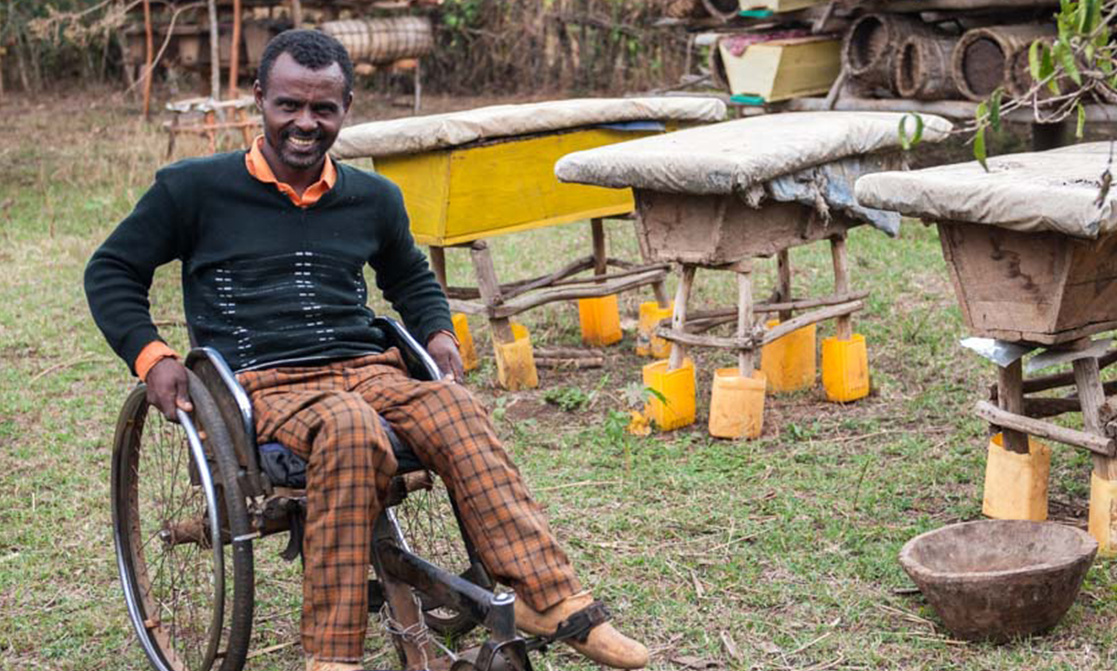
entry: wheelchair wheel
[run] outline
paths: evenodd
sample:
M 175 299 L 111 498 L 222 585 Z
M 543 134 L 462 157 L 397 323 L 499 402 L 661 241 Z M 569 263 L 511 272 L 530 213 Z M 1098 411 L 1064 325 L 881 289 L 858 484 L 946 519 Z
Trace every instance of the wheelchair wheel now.
M 473 557 L 464 527 L 459 522 L 449 493 L 440 478 L 434 476 L 431 488 L 412 491 L 403 502 L 393 509 L 401 531 L 411 551 L 443 569 L 457 574 L 489 590 L 493 584 L 478 561 Z M 427 596 L 419 593 L 427 627 L 444 636 L 463 636 L 479 624 L 466 614 L 434 602 Z
M 157 409 L 148 405 L 143 384 L 133 391 L 125 402 L 114 440 L 112 479 L 112 507 L 118 566 L 129 614 L 145 654 L 157 671 L 238 671 L 243 667 L 251 629 L 253 588 L 251 544 L 231 541 L 249 529 L 245 502 L 234 476 L 225 480 L 210 475 L 219 472 L 212 460 L 226 447 L 216 444 L 228 438 L 212 400 L 194 377 L 190 391 L 195 410 L 192 423 L 177 424 L 167 421 Z

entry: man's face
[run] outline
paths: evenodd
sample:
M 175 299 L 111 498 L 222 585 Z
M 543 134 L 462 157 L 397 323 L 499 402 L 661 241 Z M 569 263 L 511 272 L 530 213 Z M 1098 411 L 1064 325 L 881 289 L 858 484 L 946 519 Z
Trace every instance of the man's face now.
M 265 140 L 273 155 L 289 168 L 299 171 L 317 167 L 335 140 L 347 112 L 352 95 L 346 97 L 344 73 L 336 62 L 322 69 L 314 70 L 300 65 L 287 53 L 282 53 L 273 63 L 268 79 L 267 90 L 262 90 L 258 81 L 254 87 L 256 101 L 263 114 Z

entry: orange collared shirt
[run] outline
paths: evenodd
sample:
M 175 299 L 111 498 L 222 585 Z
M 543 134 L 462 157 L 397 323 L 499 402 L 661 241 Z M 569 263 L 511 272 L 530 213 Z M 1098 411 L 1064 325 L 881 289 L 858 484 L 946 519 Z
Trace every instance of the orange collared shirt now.
M 255 178 L 263 183 L 274 184 L 279 191 L 287 196 L 295 206 L 303 208 L 311 206 L 334 187 L 337 179 L 336 169 L 330 157 L 326 155 L 320 179 L 305 190 L 300 197 L 290 185 L 278 181 L 263 154 L 261 148 L 265 139 L 261 134 L 253 141 L 250 149 L 245 156 L 245 162 L 248 172 Z

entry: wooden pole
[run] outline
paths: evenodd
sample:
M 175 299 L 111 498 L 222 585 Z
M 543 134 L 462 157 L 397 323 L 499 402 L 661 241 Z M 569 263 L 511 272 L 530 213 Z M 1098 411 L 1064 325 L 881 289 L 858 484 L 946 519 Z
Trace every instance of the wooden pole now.
M 446 268 L 445 248 L 431 244 L 430 249 L 430 257 L 432 269 L 439 283 L 445 292 L 448 286 Z
M 792 274 L 788 249 L 784 249 L 779 252 L 777 257 L 778 271 L 778 283 L 779 301 L 782 303 L 788 303 L 792 301 Z M 781 322 L 786 321 L 792 318 L 792 309 L 779 310 L 778 317 Z
M 1106 400 L 1100 377 L 1097 358 L 1085 358 L 1073 361 L 1073 367 L 1081 406 L 1085 429 L 1088 433 L 1105 438 L 1104 429 L 1100 416 L 1100 409 Z M 1117 480 L 1117 457 L 1094 454 L 1094 473 L 1101 479 L 1107 481 Z
M 848 266 L 847 262 L 846 243 L 844 236 L 836 236 L 831 239 L 831 247 L 834 278 L 834 294 L 849 294 Z M 852 337 L 852 328 L 851 319 L 847 314 L 836 318 L 836 336 L 839 341 L 849 341 Z
M 290 0 L 291 10 L 291 17 L 293 28 L 298 29 L 302 28 L 303 19 L 302 8 L 300 0 Z
M 737 272 L 738 284 L 738 307 L 737 336 L 742 339 L 751 334 L 752 326 L 752 298 L 751 265 L 746 260 Z M 738 350 L 738 374 L 743 377 L 748 377 L 752 375 L 754 364 L 753 348 L 751 347 Z
M 490 313 L 492 309 L 503 303 L 503 299 L 491 255 L 484 241 L 478 240 L 471 245 L 471 256 L 478 282 L 478 286 L 482 299 Z M 510 322 L 508 318 L 489 317 L 489 321 L 494 341 L 501 344 L 511 343 L 515 341 Z
M 220 63 L 219 40 L 219 19 L 215 0 L 208 0 L 210 58 L 211 62 L 210 87 L 210 97 L 215 101 L 220 100 Z
M 1021 435 L 1033 435 L 1091 451 L 1095 454 L 1095 469 L 1100 461 L 1109 464 L 1117 460 L 1109 457 L 1117 446 L 1114 440 L 1104 436 L 1067 428 L 1003 410 L 986 401 L 980 401 L 975 405 L 976 414 L 981 418 L 1002 429 L 1008 435 L 1010 426 L 1013 430 L 1010 432 Z
M 593 218 L 591 222 L 592 242 L 593 246 L 594 276 L 601 276 L 607 274 L 607 262 L 606 239 L 602 219 L 598 218 Z
M 672 320 L 672 330 L 682 333 L 685 328 L 686 320 L 687 304 L 696 272 L 696 266 L 689 264 L 682 264 L 680 281 L 677 290 Z M 668 370 L 672 371 L 680 368 L 685 357 L 685 349 L 680 343 L 674 342 L 672 346 L 669 358 Z
M 144 23 L 145 33 L 145 63 L 143 97 L 142 107 L 145 120 L 150 120 L 150 106 L 152 87 L 152 73 L 154 57 L 153 30 L 150 0 L 143 0 Z
M 998 404 L 1001 409 L 1016 415 L 1024 415 L 1022 360 L 1018 360 L 1007 366 L 998 368 Z M 1027 434 L 1003 426 L 1003 446 L 1008 451 L 1016 453 L 1025 454 L 1029 452 Z
M 231 101 L 237 98 L 238 92 L 237 85 L 238 81 L 239 59 L 242 25 L 242 5 L 241 0 L 233 0 L 233 29 L 230 48 L 229 83 L 228 92 L 228 97 Z

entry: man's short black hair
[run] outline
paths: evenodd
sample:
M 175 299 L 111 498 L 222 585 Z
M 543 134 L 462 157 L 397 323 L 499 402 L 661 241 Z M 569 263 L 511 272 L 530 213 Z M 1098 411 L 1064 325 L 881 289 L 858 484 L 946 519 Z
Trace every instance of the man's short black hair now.
M 264 50 L 257 72 L 257 78 L 262 89 L 266 92 L 268 77 L 276 59 L 283 53 L 288 53 L 299 65 L 314 70 L 324 69 L 334 63 L 338 64 L 342 70 L 345 81 L 344 95 L 347 101 L 352 91 L 354 74 L 351 60 L 345 47 L 333 37 L 314 30 L 299 29 L 284 31 L 269 41 Z

